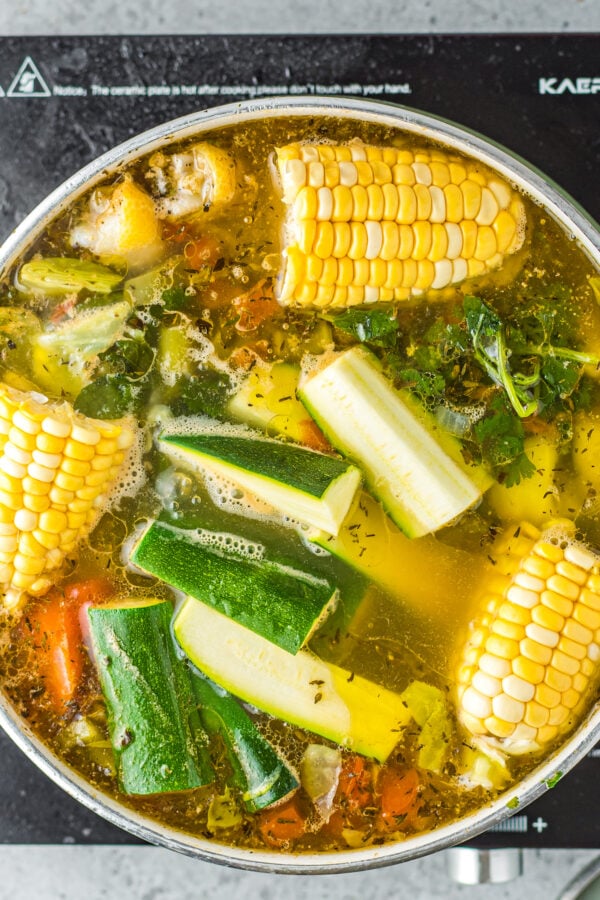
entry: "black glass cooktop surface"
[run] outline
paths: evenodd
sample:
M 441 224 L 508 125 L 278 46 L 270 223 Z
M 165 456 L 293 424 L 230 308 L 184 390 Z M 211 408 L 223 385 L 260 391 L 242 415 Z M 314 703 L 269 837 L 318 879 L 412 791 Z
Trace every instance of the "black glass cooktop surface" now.
M 115 144 L 160 122 L 200 109 L 236 100 L 277 95 L 358 96 L 398 103 L 452 119 L 497 141 L 528 160 L 568 191 L 591 215 L 600 220 L 598 173 L 600 162 L 600 98 L 599 39 L 596 35 L 410 36 L 243 36 L 0 38 L 0 239 L 4 238 L 33 206 L 70 174 Z M 131 843 L 135 840 L 77 804 L 44 776 L 0 733 L 3 776 L 0 780 L 0 843 Z M 481 847 L 505 846 L 600 848 L 599 786 L 600 750 L 596 750 L 536 803 L 472 843 Z

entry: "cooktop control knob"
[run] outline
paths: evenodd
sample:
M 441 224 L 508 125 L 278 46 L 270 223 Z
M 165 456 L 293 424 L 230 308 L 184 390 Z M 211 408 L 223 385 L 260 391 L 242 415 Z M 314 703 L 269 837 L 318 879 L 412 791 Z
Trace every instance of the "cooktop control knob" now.
M 517 848 L 480 849 L 469 847 L 459 847 L 447 850 L 447 867 L 450 878 L 457 883 L 468 885 L 488 883 L 500 883 L 510 881 L 520 876 L 523 871 L 523 861 L 522 850 Z

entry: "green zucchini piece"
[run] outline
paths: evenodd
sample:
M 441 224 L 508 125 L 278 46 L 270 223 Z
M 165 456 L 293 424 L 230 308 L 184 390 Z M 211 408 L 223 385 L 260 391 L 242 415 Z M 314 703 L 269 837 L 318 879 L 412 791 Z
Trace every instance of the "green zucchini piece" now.
M 297 725 L 359 753 L 382 761 L 386 760 L 399 739 L 399 731 L 412 717 L 400 696 L 360 676 L 317 658 L 311 651 L 301 650 L 294 656 L 193 598 L 187 598 L 178 611 L 173 626 L 176 638 L 185 653 L 197 668 L 222 687 L 256 707 L 284 721 Z
M 334 361 L 305 381 L 297 394 L 334 447 L 361 465 L 370 491 L 380 499 L 389 515 L 409 537 L 418 537 L 435 531 L 452 522 L 481 499 L 481 488 L 446 451 L 414 414 L 382 373 L 376 357 L 363 347 L 353 347 L 336 357 Z
M 196 697 L 200 704 L 200 715 L 207 734 L 220 734 L 226 748 L 234 773 L 234 781 L 242 793 L 242 799 L 247 809 L 252 812 L 265 808 L 284 799 L 298 788 L 298 780 L 275 751 L 240 704 L 231 694 L 202 675 L 192 673 L 192 683 Z
M 38 290 L 50 295 L 78 292 L 83 289 L 102 294 L 109 294 L 123 281 L 123 276 L 100 264 L 75 258 L 37 258 L 24 263 L 19 271 L 18 277 L 19 283 L 27 288 Z
M 213 532 L 203 529 L 185 531 L 156 520 L 151 524 L 133 550 L 131 561 L 138 567 L 233 619 L 292 654 L 299 650 L 334 607 L 337 600 L 337 591 L 328 581 L 264 556 L 264 548 L 235 535 Z
M 333 534 L 337 533 L 350 508 L 361 480 L 361 473 L 353 464 L 293 444 L 275 440 L 225 434 L 206 433 L 190 436 L 164 433 L 159 440 L 160 449 L 191 467 L 206 468 L 233 481 L 291 517 Z
M 193 695 L 188 667 L 177 654 L 170 630 L 172 607 L 168 601 L 152 600 L 89 608 L 88 617 L 94 654 L 108 711 L 109 733 L 116 761 L 119 784 L 125 793 L 142 795 L 193 789 L 205 785 L 214 779 L 206 747 L 206 736 L 203 732 Z

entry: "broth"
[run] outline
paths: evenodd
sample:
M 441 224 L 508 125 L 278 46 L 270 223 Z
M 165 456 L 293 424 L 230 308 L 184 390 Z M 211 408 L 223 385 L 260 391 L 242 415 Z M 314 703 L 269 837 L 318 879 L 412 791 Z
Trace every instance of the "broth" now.
M 600 546 L 594 428 L 599 419 L 600 285 L 597 271 L 579 246 L 528 197 L 512 198 L 527 224 L 489 271 L 484 261 L 461 278 L 403 297 L 370 296 L 337 307 L 300 303 L 301 286 L 285 300 L 294 240 L 302 241 L 297 201 L 283 202 L 275 150 L 286 146 L 382 147 L 416 155 L 417 184 L 428 186 L 424 168 L 445 168 L 438 199 L 450 164 L 473 173 L 480 190 L 502 181 L 485 167 L 399 130 L 335 118 L 277 118 L 216 130 L 142 158 L 78 200 L 50 225 L 1 285 L 1 377 L 16 405 L 47 395 L 52 410 L 65 403 L 92 420 L 125 422 L 132 444 L 88 518 L 92 528 L 63 554 L 44 589 L 5 583 L 8 607 L 2 625 L 0 675 L 9 699 L 47 745 L 84 777 L 128 807 L 178 829 L 239 847 L 307 851 L 356 848 L 398 840 L 444 825 L 486 804 L 535 767 L 580 720 L 595 698 L 599 626 L 592 596 L 600 559 L 587 547 Z M 175 791 L 125 792 L 120 755 L 142 730 L 138 722 L 115 749 L 115 713 L 107 709 L 96 666 L 107 667 L 87 623 L 66 645 L 67 619 L 87 601 L 98 608 L 163 599 L 182 608 L 181 586 L 131 562 L 147 525 L 159 519 L 175 541 L 183 533 L 199 547 L 217 541 L 221 566 L 236 535 L 235 560 L 274 557 L 287 574 L 301 572 L 336 589 L 337 607 L 317 621 L 298 658 L 316 658 L 352 683 L 363 678 L 395 698 L 408 710 L 390 754 L 358 753 L 351 735 L 341 743 L 270 714 L 246 695 L 241 706 L 255 732 L 270 743 L 300 786 L 274 804 L 251 810 L 223 731 L 207 728 L 206 746 L 214 775 L 206 784 Z M 306 524 L 296 510 L 267 500 L 216 468 L 172 453 L 158 437 L 263 439 L 266 457 L 277 446 L 304 446 L 333 460 L 344 460 L 344 443 L 316 416 L 320 430 L 297 399 L 332 363 L 357 347 L 374 369 L 435 439 L 438 454 L 451 459 L 477 491 L 477 502 L 465 501 L 460 512 L 406 540 L 384 514 L 377 498 L 382 482 L 365 476 L 363 486 L 375 499 L 356 494 L 339 521 L 361 552 L 334 550 L 331 535 Z M 533 619 L 549 652 L 571 640 L 582 650 L 576 673 L 546 676 L 549 662 L 537 661 L 531 687 L 518 675 L 527 753 L 510 743 L 517 718 L 507 727 L 480 724 L 498 716 L 490 680 L 502 691 L 504 664 L 479 674 L 481 713 L 463 707 L 480 657 L 477 640 L 483 626 L 508 643 L 525 640 L 524 621 L 498 619 L 499 573 L 510 580 L 543 540 L 582 575 L 571 608 L 586 584 L 590 613 L 576 609 L 569 635 L 557 636 L 569 614 L 550 610 L 558 624 L 555 640 L 546 620 Z M 0 515 L 10 537 L 17 514 L 5 498 L 18 472 L 10 462 L 1 471 Z M 102 264 L 104 270 L 40 271 L 30 264 L 59 259 Z M 441 238 L 434 207 L 429 225 L 410 240 L 454 240 L 456 219 Z M 567 703 L 560 716 L 558 700 L 534 723 L 540 683 Z M 70 671 L 56 688 L 56 640 Z M 330 685 L 312 680 L 315 707 Z M 432 515 L 437 516 L 447 488 L 442 478 Z M 461 239 L 486 256 L 465 225 Z M 61 610 L 60 628 L 47 617 L 52 603 Z M 328 158 L 322 187 L 338 162 Z M 169 552 L 160 551 L 160 566 L 169 566 Z M 362 460 L 345 451 L 364 476 Z M 9 540 L 0 561 L 8 566 Z

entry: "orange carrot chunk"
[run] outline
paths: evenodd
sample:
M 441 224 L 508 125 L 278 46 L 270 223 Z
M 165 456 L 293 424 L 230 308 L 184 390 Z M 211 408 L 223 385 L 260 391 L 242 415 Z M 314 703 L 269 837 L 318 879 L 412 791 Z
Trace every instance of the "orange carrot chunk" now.
M 373 804 L 372 783 L 372 774 L 365 758 L 359 755 L 353 754 L 345 757 L 340 774 L 336 799 L 337 805 L 349 811 L 357 811 Z
M 380 794 L 380 822 L 383 827 L 389 830 L 394 830 L 400 827 L 410 813 L 416 809 L 420 784 L 419 775 L 415 769 L 405 769 L 394 765 L 390 765 L 383 768 L 380 774 L 377 787 Z
M 57 714 L 64 714 L 75 695 L 82 678 L 85 659 L 80 621 L 80 612 L 83 607 L 107 598 L 111 591 L 110 583 L 97 579 L 90 579 L 83 582 L 74 583 L 61 589 L 54 589 L 45 597 L 28 608 L 27 618 L 32 635 L 38 673 L 45 686 L 47 699 Z
M 259 815 L 259 831 L 264 841 L 267 845 L 276 849 L 288 849 L 300 838 L 306 833 L 306 818 L 300 809 L 296 795 L 286 802 L 264 811 Z

